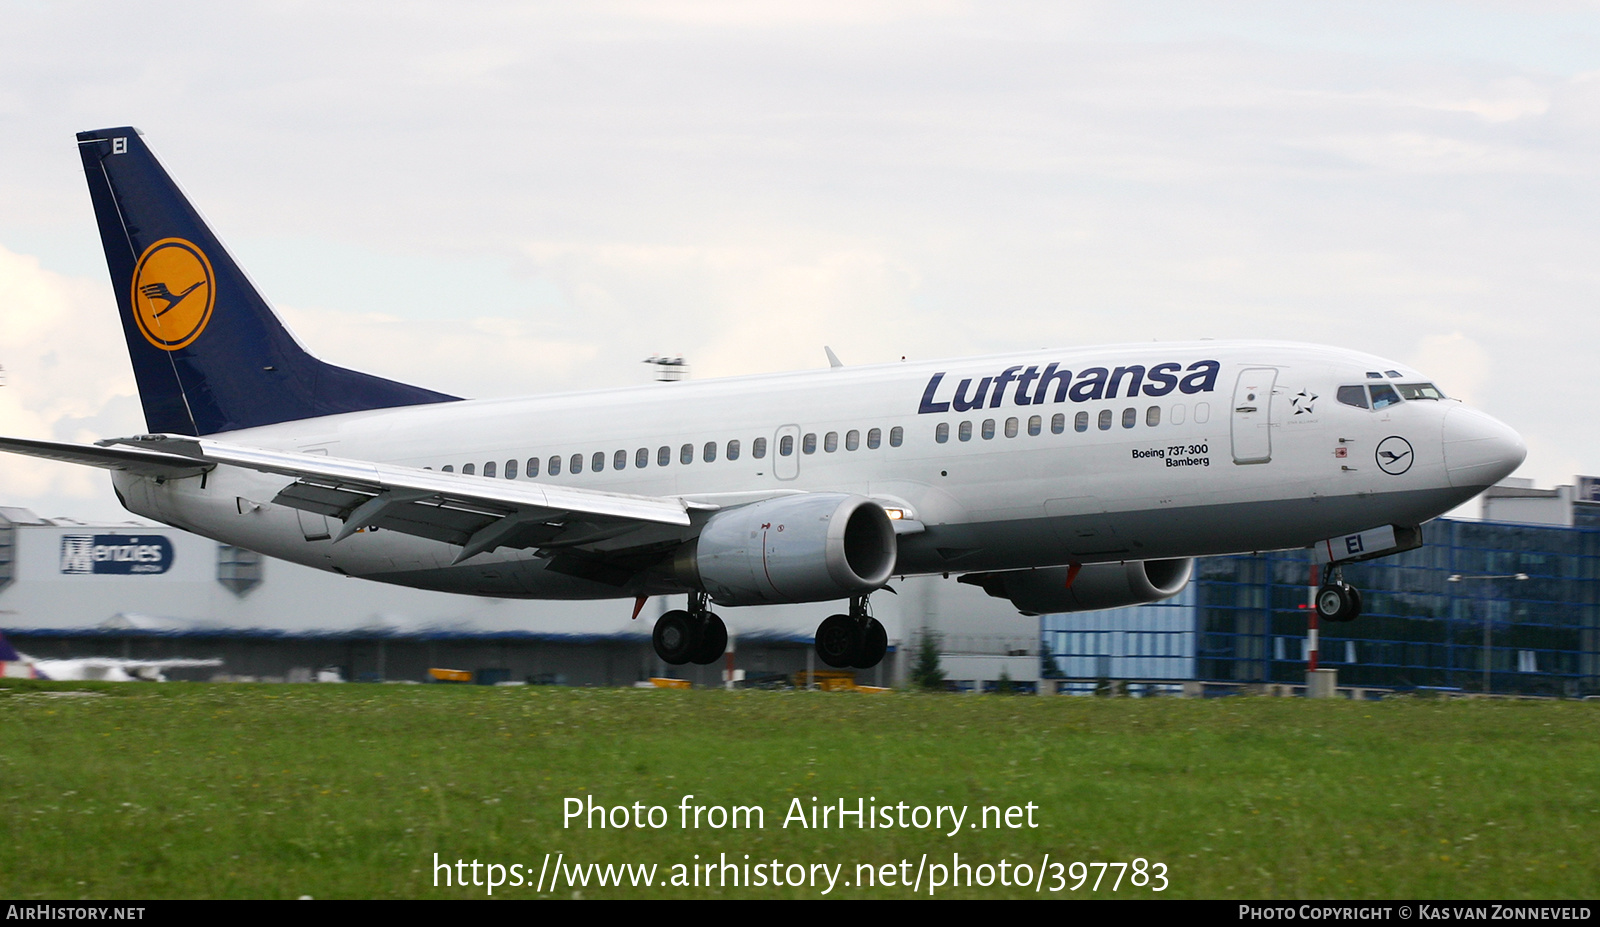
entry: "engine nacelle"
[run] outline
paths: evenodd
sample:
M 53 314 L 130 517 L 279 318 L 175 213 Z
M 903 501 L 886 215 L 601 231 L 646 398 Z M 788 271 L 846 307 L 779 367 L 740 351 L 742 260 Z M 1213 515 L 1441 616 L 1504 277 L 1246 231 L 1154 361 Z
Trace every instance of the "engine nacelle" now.
M 732 606 L 823 601 L 870 593 L 887 583 L 896 563 L 897 545 L 892 523 L 882 507 L 863 496 L 841 493 L 811 493 L 777 498 L 714 513 L 695 541 L 681 548 L 673 564 L 674 575 L 682 582 L 705 591 L 719 605 Z
M 1097 610 L 1157 602 L 1181 592 L 1191 577 L 1194 563 L 1192 558 L 1091 564 L 1081 567 L 1068 585 L 1071 567 L 1055 567 L 1031 570 L 976 574 L 961 577 L 959 581 L 981 586 L 991 596 L 1009 599 L 1022 613 L 1034 615 Z

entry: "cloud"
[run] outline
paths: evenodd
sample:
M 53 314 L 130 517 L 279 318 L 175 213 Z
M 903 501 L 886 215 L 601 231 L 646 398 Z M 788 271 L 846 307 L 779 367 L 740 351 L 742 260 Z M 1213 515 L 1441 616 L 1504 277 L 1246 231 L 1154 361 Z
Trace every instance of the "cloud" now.
M 105 286 L 43 270 L 37 258 L 0 248 L 0 362 L 5 365 L 6 383 L 0 390 L 0 435 L 85 442 L 105 437 L 109 433 L 136 433 L 142 430 L 132 373 L 111 297 Z M 109 494 L 105 475 L 97 470 L 11 455 L 0 455 L 0 474 L 5 490 L 5 504 L 35 505 L 35 500 L 102 500 Z

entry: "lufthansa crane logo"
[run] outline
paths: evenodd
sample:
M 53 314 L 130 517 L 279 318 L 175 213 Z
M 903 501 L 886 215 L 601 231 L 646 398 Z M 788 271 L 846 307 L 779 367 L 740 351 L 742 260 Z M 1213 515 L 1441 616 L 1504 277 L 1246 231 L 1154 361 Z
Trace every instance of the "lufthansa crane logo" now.
M 1379 443 L 1375 453 L 1376 462 L 1383 471 L 1392 475 L 1401 475 L 1409 470 L 1414 460 L 1413 448 L 1406 439 L 1398 436 L 1389 436 Z
M 203 332 L 213 312 L 215 301 L 215 280 L 210 262 L 202 251 L 191 242 L 180 238 L 165 238 L 149 246 L 139 258 L 133 274 L 132 295 L 133 314 L 142 334 L 154 346 L 165 351 L 175 351 L 189 345 Z

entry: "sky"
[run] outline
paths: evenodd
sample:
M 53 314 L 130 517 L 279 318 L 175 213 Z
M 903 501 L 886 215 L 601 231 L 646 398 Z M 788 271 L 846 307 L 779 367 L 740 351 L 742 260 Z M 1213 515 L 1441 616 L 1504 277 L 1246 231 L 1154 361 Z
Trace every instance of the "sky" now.
M 711 2 L 465 3 L 0 3 L 0 434 L 84 442 L 145 431 L 72 134 L 134 124 L 304 343 L 331 362 L 468 397 L 509 396 L 648 382 L 647 355 L 685 354 L 697 378 L 825 366 L 824 344 L 849 364 L 1197 337 L 1291 339 L 1365 350 L 1426 370 L 1443 389 L 1513 425 L 1531 449 L 1520 475 L 1547 486 L 1600 470 L 1600 430 L 1575 401 L 1596 391 L 1600 280 L 1600 3 Z M 89 520 L 126 519 L 101 471 L 0 455 L 0 503 Z

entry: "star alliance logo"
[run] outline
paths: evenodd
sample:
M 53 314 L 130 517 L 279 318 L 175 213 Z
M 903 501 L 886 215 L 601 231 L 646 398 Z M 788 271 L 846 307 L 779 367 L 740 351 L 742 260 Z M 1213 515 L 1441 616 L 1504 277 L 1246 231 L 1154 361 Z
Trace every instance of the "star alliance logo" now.
M 1318 395 L 1302 389 L 1299 393 L 1289 398 L 1294 415 L 1312 414 L 1314 410 L 1313 403 L 1318 399 Z

